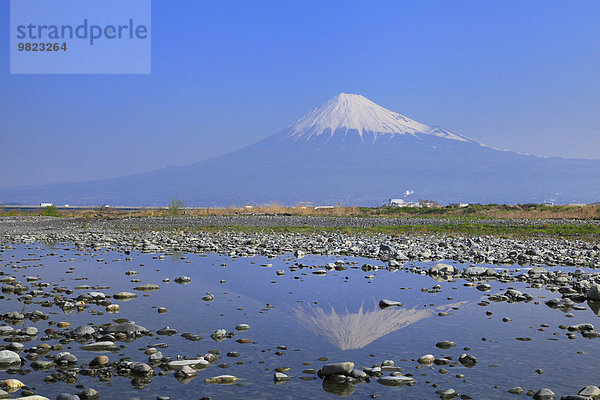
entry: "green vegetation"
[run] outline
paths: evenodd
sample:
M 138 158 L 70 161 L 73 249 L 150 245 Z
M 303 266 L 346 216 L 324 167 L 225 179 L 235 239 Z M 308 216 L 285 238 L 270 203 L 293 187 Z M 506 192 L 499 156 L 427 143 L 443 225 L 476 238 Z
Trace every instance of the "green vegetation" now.
M 55 205 L 50 205 L 52 206 L 47 206 L 43 208 L 40 214 L 40 215 L 45 216 L 59 217 L 61 215 L 58 209 Z
M 182 201 L 180 199 L 176 198 L 172 198 L 167 210 L 167 214 L 173 216 L 183 215 L 184 213 L 184 205 Z
M 600 205 L 595 204 L 589 205 L 565 205 L 531 204 L 502 205 L 494 204 L 471 204 L 464 207 L 456 205 L 442 207 L 430 208 L 392 207 L 387 206 L 374 208 L 360 206 L 358 216 L 365 216 L 431 218 L 438 218 L 452 220 L 475 220 L 504 218 L 547 219 L 555 218 L 578 219 L 600 219 Z

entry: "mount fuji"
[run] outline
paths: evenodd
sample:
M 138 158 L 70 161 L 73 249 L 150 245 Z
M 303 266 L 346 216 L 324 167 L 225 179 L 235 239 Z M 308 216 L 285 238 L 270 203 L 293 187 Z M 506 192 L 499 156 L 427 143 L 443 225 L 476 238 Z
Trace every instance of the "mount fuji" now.
M 600 200 L 600 160 L 545 158 L 492 148 L 438 126 L 429 126 L 382 107 L 360 95 L 341 93 L 307 114 L 285 130 L 239 150 L 182 167 L 171 167 L 138 175 L 81 183 L 44 185 L 0 190 L 0 202 L 37 203 L 50 200 L 56 204 L 165 205 L 175 196 L 187 205 L 207 206 L 271 203 L 294 204 L 300 201 L 312 201 L 319 204 L 378 205 L 409 190 L 414 192 L 414 197 L 435 200 L 441 203 L 464 202 L 474 203 L 593 202 Z

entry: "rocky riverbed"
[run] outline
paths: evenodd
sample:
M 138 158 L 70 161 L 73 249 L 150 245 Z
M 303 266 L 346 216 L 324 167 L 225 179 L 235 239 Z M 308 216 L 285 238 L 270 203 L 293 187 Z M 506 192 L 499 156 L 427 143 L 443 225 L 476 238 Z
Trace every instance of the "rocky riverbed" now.
M 529 238 L 525 240 L 490 237 L 466 237 L 442 235 L 395 236 L 376 234 L 351 235 L 336 233 L 298 234 L 272 234 L 259 232 L 249 233 L 227 230 L 226 226 L 270 227 L 285 226 L 299 227 L 304 226 L 331 228 L 434 224 L 454 223 L 445 220 L 396 219 L 382 218 L 343 218 L 280 216 L 228 216 L 222 217 L 209 216 L 197 218 L 131 218 L 104 220 L 93 220 L 63 219 L 47 217 L 0 217 L 0 237 L 8 241 L 69 241 L 80 247 L 107 248 L 119 251 L 138 250 L 152 252 L 168 252 L 179 251 L 189 253 L 215 252 L 235 256 L 262 255 L 270 256 L 291 252 L 303 254 L 342 255 L 377 258 L 383 261 L 394 260 L 401 262 L 412 260 L 454 260 L 460 262 L 541 265 L 589 266 L 593 268 L 600 266 L 600 241 L 589 241 L 548 238 Z M 599 221 L 545 220 L 485 220 L 485 224 L 495 224 L 508 226 L 550 224 L 599 224 Z M 187 233 L 197 227 L 224 227 L 222 231 Z M 478 219 L 472 223 L 484 223 Z
M 367 220 L 288 217 L 257 217 L 231 219 L 130 219 L 89 221 L 36 217 L 0 218 L 0 339 L 0 395 L 34 399 L 153 398 L 320 398 L 323 394 L 378 398 L 516 398 L 522 393 L 537 399 L 593 399 L 600 394 L 593 369 L 599 356 L 600 274 L 597 242 L 543 238 L 522 240 L 487 237 L 352 235 L 338 233 L 286 234 L 224 230 L 196 231 L 195 226 L 261 224 L 367 224 Z

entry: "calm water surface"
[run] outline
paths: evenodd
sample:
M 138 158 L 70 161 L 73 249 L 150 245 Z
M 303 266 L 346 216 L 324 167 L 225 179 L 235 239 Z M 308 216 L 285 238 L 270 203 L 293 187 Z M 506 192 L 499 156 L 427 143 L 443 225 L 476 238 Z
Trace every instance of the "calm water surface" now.
M 119 318 L 127 318 L 153 331 L 169 326 L 179 331 L 176 335 L 142 337 L 114 353 L 106 353 L 112 362 L 127 356 L 133 361 L 149 361 L 143 350 L 159 342 L 168 344 L 168 348 L 159 350 L 166 356 L 195 356 L 215 349 L 220 351 L 219 359 L 187 384 L 180 383 L 173 375 L 156 376 L 142 389 L 135 389 L 128 378 L 115 375 L 109 382 L 80 375 L 76 384 L 42 382 L 53 371 L 34 371 L 26 364 L 27 375 L 15 376 L 0 371 L 0 379 L 16 377 L 39 393 L 53 399 L 59 393 L 80 391 L 75 385 L 94 388 L 100 392 L 100 398 L 155 398 L 159 395 L 167 395 L 174 399 L 210 396 L 214 399 L 244 398 L 251 399 L 308 399 L 337 397 L 325 390 L 316 375 L 303 373 L 304 369 L 317 369 L 329 362 L 353 361 L 357 368 L 369 367 L 389 359 L 417 380 L 415 386 L 385 387 L 375 381 L 354 385 L 351 397 L 368 399 L 372 394 L 384 398 L 440 398 L 435 390 L 453 388 L 456 392 L 480 399 L 502 399 L 516 397 L 506 391 L 515 386 L 536 390 L 547 386 L 559 395 L 574 394 L 585 385 L 598 383 L 595 369 L 600 352 L 600 339 L 568 339 L 558 324 L 597 323 L 598 316 L 590 309 L 572 311 L 573 317 L 544 305 L 544 301 L 560 295 L 541 289 L 533 289 L 522 283 L 506 284 L 490 280 L 492 295 L 512 287 L 536 297 L 531 303 L 492 303 L 486 307 L 477 304 L 487 296 L 473 287 L 464 287 L 464 280 L 438 282 L 430 277 L 401 270 L 394 272 L 383 270 L 365 272 L 359 268 L 362 264 L 383 265 L 380 261 L 357 258 L 308 256 L 299 260 L 289 255 L 274 258 L 258 257 L 233 259 L 223 255 L 178 254 L 165 256 L 134 253 L 128 256 L 114 252 L 82 252 L 67 243 L 50 246 L 33 243 L 4 250 L 0 255 L 0 270 L 26 284 L 24 276 L 39 276 L 45 282 L 74 290 L 72 298 L 93 289 L 73 289 L 80 285 L 111 287 L 100 290 L 108 295 L 123 291 L 137 292 L 138 298 L 125 302 L 113 301 L 121 306 L 119 314 L 92 315 L 89 310 L 104 311 L 103 307 L 92 305 L 83 311 L 66 314 L 57 307 L 45 308 L 35 304 L 25 305 L 10 294 L 0 301 L 0 312 L 41 310 L 50 314 L 50 321 L 24 322 L 43 331 L 51 320 L 71 322 L 71 328 L 90 323 L 97 325 Z M 457 359 L 465 351 L 478 359 L 476 367 L 453 366 L 417 368 L 416 358 L 428 353 Z M 217 343 L 209 335 L 220 328 L 233 332 L 239 323 L 248 323 L 252 329 Z M 204 384 L 204 379 L 223 374 L 235 375 L 241 380 L 238 385 L 217 386 Z M 312 274 L 311 266 L 321 266 L 339 259 L 346 261 L 345 271 L 329 271 L 323 276 Z M 79 343 L 73 342 L 63 348 L 78 356 L 78 364 L 90 362 L 97 354 L 81 350 Z M 291 367 L 291 381 L 275 385 L 272 380 L 275 367 Z M 404 307 L 381 310 L 377 305 L 382 298 L 404 302 Z M 161 288 L 145 295 L 132 289 L 144 283 L 158 284 Z M 442 340 L 453 340 L 458 346 L 448 350 L 437 349 L 434 344 Z M 186 332 L 202 335 L 204 339 L 192 343 L 179 335 Z M 181 274 L 191 277 L 191 284 L 180 285 L 172 281 Z M 441 285 L 439 293 L 427 293 L 420 289 Z M 211 303 L 202 300 L 208 291 L 216 297 Z M 308 266 L 292 271 L 288 268 L 299 262 Z M 239 338 L 251 339 L 253 343 L 243 344 L 235 342 Z M 41 343 L 39 334 L 27 347 Z M 236 358 L 226 357 L 232 350 L 241 354 Z M 166 307 L 169 312 L 158 314 L 157 307 Z M 518 341 L 515 337 L 531 337 L 531 341 Z M 315 376 L 315 380 L 301 380 L 300 376 Z M 139 271 L 133 276 L 124 275 L 129 270 Z M 446 316 L 437 316 L 440 311 L 452 313 Z M 286 275 L 278 276 L 276 270 L 284 270 Z M 230 364 L 230 368 L 219 368 L 222 363 Z M 512 322 L 502 322 L 503 317 L 510 317 Z M 461 269 L 469 266 L 452 263 Z M 427 266 L 434 263 L 408 264 Z M 449 373 L 439 373 L 445 367 Z

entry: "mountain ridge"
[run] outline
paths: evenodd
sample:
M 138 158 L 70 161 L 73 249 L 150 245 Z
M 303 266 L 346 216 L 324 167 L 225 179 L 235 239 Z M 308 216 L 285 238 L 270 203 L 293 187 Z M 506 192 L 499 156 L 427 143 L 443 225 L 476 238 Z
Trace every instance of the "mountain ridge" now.
M 312 201 L 317 204 L 380 205 L 406 191 L 413 191 L 415 197 L 435 200 L 443 204 L 456 202 L 489 203 L 594 202 L 600 200 L 600 160 L 579 160 L 556 158 L 545 158 L 492 148 L 438 127 L 431 127 L 384 108 L 359 95 L 340 94 L 307 114 L 289 127 L 256 143 L 220 156 L 179 167 L 168 167 L 142 174 L 73 184 L 57 184 L 0 190 L 0 203 L 17 202 L 32 204 L 43 202 L 95 205 L 103 204 L 165 206 L 174 196 L 191 206 L 228 206 L 234 204 L 260 204 L 276 202 L 292 205 L 300 201 Z M 392 132 L 377 132 L 385 128 Z

